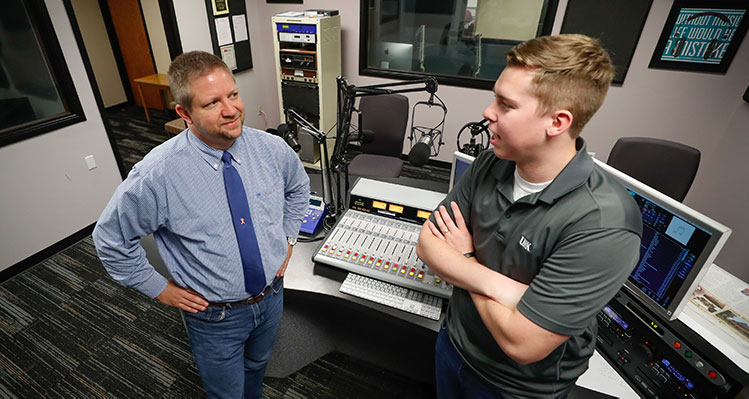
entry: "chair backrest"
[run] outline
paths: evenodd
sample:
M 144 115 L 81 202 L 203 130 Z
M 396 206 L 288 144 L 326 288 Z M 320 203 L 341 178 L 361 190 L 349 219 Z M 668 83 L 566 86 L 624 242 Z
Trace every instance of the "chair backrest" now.
M 641 137 L 626 137 L 618 140 L 612 149 L 607 160 L 607 164 L 679 201 L 683 201 L 696 175 L 700 160 L 700 151 L 690 146 L 666 140 Z
M 385 94 L 387 95 L 365 96 L 360 99 L 359 108 L 362 114 L 361 130 L 370 130 L 374 134 L 371 142 L 362 144 L 362 153 L 400 157 L 402 154 L 409 113 L 409 102 L 406 96 L 399 94 Z

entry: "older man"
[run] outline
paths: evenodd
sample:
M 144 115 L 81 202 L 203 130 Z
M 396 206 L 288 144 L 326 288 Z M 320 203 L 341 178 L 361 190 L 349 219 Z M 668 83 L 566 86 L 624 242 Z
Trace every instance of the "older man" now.
M 244 106 L 232 75 L 221 59 L 209 53 L 194 51 L 179 56 L 172 62 L 168 74 L 171 89 L 177 103 L 176 112 L 188 123 L 185 131 L 152 150 L 131 172 L 117 190 L 102 214 L 94 231 L 94 241 L 103 264 L 114 279 L 166 304 L 182 310 L 196 364 L 209 397 L 261 398 L 263 378 L 283 308 L 283 278 L 309 199 L 309 180 L 297 156 L 280 138 L 243 126 Z M 155 237 L 159 251 L 172 277 L 169 281 L 156 272 L 146 258 L 139 238 L 152 233 Z

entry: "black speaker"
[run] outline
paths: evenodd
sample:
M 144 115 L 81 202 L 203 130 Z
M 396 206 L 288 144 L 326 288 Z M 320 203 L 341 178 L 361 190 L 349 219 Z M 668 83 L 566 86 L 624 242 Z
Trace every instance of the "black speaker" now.
M 747 87 L 747 89 L 744 94 L 743 97 L 744 101 L 749 102 L 749 87 Z

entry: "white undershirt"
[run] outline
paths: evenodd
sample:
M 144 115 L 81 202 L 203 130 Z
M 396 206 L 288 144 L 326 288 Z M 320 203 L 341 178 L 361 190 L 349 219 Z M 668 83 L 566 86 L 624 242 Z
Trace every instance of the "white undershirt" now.
M 540 183 L 532 183 L 525 180 L 520 176 L 516 168 L 514 172 L 513 197 L 513 201 L 516 201 L 521 198 L 534 193 L 542 191 L 545 188 L 553 181 L 553 179 L 546 182 Z

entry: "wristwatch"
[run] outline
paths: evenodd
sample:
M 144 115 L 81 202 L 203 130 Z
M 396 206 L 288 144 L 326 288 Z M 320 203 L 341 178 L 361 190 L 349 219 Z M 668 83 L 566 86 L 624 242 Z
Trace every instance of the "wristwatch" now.
M 288 245 L 293 246 L 297 243 L 297 237 L 288 237 L 287 235 L 287 241 Z

